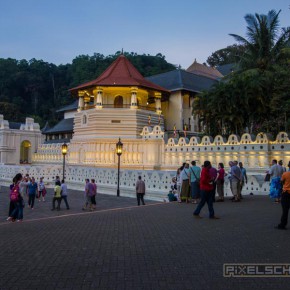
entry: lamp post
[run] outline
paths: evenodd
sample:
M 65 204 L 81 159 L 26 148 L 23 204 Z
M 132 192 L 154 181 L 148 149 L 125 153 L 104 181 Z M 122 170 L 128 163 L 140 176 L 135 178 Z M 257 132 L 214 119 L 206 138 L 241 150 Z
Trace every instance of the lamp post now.
M 116 153 L 118 156 L 118 177 L 117 192 L 117 196 L 120 196 L 119 182 L 120 180 L 120 157 L 122 154 L 123 142 L 122 144 L 121 140 L 119 136 L 119 140 L 116 144 Z
M 63 180 L 65 180 L 65 157 L 67 153 L 67 149 L 68 147 L 66 143 L 65 143 L 61 146 L 61 150 L 63 157 Z

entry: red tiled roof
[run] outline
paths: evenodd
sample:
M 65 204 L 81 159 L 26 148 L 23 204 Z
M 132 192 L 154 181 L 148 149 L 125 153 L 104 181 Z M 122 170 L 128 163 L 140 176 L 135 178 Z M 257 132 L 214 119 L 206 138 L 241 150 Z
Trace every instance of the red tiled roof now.
M 139 86 L 163 92 L 169 92 L 169 91 L 145 79 L 135 67 L 131 63 L 124 55 L 120 55 L 98 78 L 89 82 L 80 85 L 74 88 L 70 89 L 70 91 L 74 91 L 80 89 L 84 89 L 93 86 Z

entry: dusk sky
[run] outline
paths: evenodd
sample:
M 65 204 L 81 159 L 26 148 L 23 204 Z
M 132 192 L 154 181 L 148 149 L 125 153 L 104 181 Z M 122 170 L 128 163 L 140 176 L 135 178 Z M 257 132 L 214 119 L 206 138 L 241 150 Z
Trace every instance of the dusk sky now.
M 161 52 L 167 61 L 186 69 L 195 59 L 202 64 L 214 51 L 236 43 L 229 33 L 245 36 L 246 30 L 246 23 L 243 17 L 248 13 L 267 14 L 269 10 L 273 9 L 277 11 L 281 10 L 280 19 L 281 27 L 290 26 L 290 0 L 205 0 L 201 1 L 191 0 L 148 0 L 144 1 L 138 0 L 46 0 L 0 0 L 0 58 L 30 59 L 34 58 L 58 65 L 69 63 L 78 55 L 91 55 L 98 53 L 108 56 L 122 50 L 129 52 L 154 55 Z

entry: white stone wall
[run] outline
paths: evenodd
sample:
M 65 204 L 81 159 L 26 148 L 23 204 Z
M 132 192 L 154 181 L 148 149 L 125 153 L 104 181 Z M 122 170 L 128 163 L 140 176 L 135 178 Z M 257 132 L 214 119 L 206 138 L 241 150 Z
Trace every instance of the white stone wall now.
M 172 177 L 184 161 L 198 160 L 198 165 L 209 159 L 216 168 L 219 162 L 224 162 L 227 171 L 228 161 L 233 160 L 242 161 L 249 175 L 249 181 L 242 190 L 246 194 L 269 194 L 269 183 L 263 181 L 264 175 L 269 166 L 272 159 L 283 160 L 285 165 L 290 161 L 290 142 L 286 132 L 280 132 L 272 142 L 267 134 L 259 133 L 256 137 L 246 133 L 241 136 L 231 135 L 226 139 L 219 135 L 214 138 L 210 136 L 198 137 L 174 139 L 170 138 L 166 145 L 164 141 L 164 133 L 161 126 L 150 127 L 146 126 L 141 133 L 142 139 L 135 140 L 127 139 L 122 140 L 124 144 L 121 160 L 121 192 L 127 196 L 135 196 L 134 185 L 138 175 L 141 174 L 146 181 L 149 196 L 153 199 L 162 200 L 169 190 Z M 95 178 L 98 182 L 100 191 L 109 194 L 115 194 L 117 183 L 117 156 L 115 152 L 116 140 L 110 139 L 92 140 L 88 142 L 74 142 L 70 144 L 67 157 L 67 180 L 72 188 L 82 189 L 84 178 Z M 37 177 L 45 176 L 49 182 L 54 175 L 62 175 L 62 165 L 61 144 L 42 145 L 34 156 L 34 166 L 28 170 Z M 11 179 L 15 172 L 13 168 L 5 167 L 3 177 Z M 226 179 L 226 195 L 231 195 L 228 182 Z
M 263 174 L 269 167 L 272 159 L 283 160 L 284 165 L 288 164 L 290 157 L 290 142 L 286 132 L 281 132 L 277 135 L 275 140 L 272 142 L 266 134 L 260 133 L 256 136 L 252 136 L 247 133 L 241 136 L 232 135 L 226 140 L 220 135 L 213 138 L 210 136 L 205 136 L 201 139 L 193 136 L 190 140 L 183 137 L 176 139 L 170 138 L 166 145 L 164 141 L 164 133 L 161 126 L 147 127 L 146 125 L 141 133 L 142 139 L 121 139 L 124 144 L 123 151 L 121 158 L 121 167 L 129 169 L 148 170 L 171 170 L 175 171 L 184 162 L 189 162 L 193 160 L 197 160 L 198 165 L 202 165 L 205 160 L 210 160 L 215 167 L 221 162 L 227 167 L 230 160 L 237 160 L 243 162 L 245 168 L 253 172 L 258 172 Z M 81 142 L 75 141 L 69 144 L 67 159 L 67 163 L 73 165 L 82 165 L 114 168 L 117 163 L 117 157 L 115 151 L 117 139 L 104 139 L 100 140 L 89 140 Z M 41 144 L 33 158 L 34 163 L 50 163 L 61 164 L 63 159 L 61 153 L 61 144 Z
M 222 136 L 217 136 L 213 138 L 210 136 L 204 136 L 201 140 L 195 136 L 190 139 L 184 138 L 176 139 L 170 138 L 164 148 L 164 162 L 161 167 L 164 169 L 170 169 L 175 168 L 179 164 L 186 161 L 197 160 L 200 166 L 205 160 L 209 160 L 216 167 L 221 161 L 227 167 L 230 160 L 237 160 L 243 162 L 244 167 L 257 172 L 264 173 L 269 167 L 272 159 L 283 160 L 284 165 L 287 165 L 290 159 L 290 141 L 286 132 L 280 132 L 273 142 L 265 133 L 259 133 L 256 137 L 249 134 L 243 134 L 241 138 L 236 135 L 230 135 L 226 141 Z
M 139 175 L 141 175 L 146 184 L 146 198 L 148 199 L 162 201 L 166 198 L 170 189 L 172 177 L 175 175 L 175 171 L 125 170 L 121 169 L 120 174 L 120 195 L 135 198 L 135 183 Z M 69 189 L 84 190 L 84 180 L 87 178 L 94 178 L 97 184 L 99 193 L 112 195 L 116 195 L 117 189 L 117 169 L 101 168 L 82 166 L 68 165 L 66 168 L 66 179 Z M 20 166 L 4 165 L 0 165 L 0 185 L 5 186 L 9 186 L 11 183 L 14 176 L 19 172 L 23 174 L 27 173 L 38 181 L 40 177 L 44 177 L 44 181 L 49 187 L 53 187 L 54 185 L 53 181 L 55 176 L 58 175 L 62 178 L 62 171 L 63 167 L 60 165 L 47 165 Z M 266 195 L 269 193 L 269 182 L 264 182 L 262 177 L 258 175 L 252 175 L 248 172 L 248 181 L 243 190 L 243 194 Z M 228 180 L 226 178 L 225 185 L 225 196 L 232 196 L 230 189 Z
M 21 124 L 19 129 L 10 129 L 8 120 L 4 120 L 3 115 L 0 115 L 0 164 L 19 164 L 21 157 L 21 145 L 23 141 L 29 142 L 30 146 L 28 150 L 28 158 L 27 162 L 31 163 L 33 153 L 37 151 L 38 146 L 42 143 L 44 139 L 41 133 L 40 128 L 38 123 L 34 123 L 34 119 L 30 118 L 26 118 L 25 124 Z

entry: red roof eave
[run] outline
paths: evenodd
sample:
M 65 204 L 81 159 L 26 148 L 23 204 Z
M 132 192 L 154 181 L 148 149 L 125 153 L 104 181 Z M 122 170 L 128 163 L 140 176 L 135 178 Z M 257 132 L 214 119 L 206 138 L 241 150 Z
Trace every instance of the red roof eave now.
M 73 88 L 69 89 L 70 92 L 76 91 L 76 90 L 88 88 L 94 86 L 136 86 L 143 87 L 148 89 L 160 91 L 161 92 L 170 93 L 168 90 L 145 79 L 133 65 L 129 61 L 124 55 L 121 55 L 96 79 L 85 83 Z

